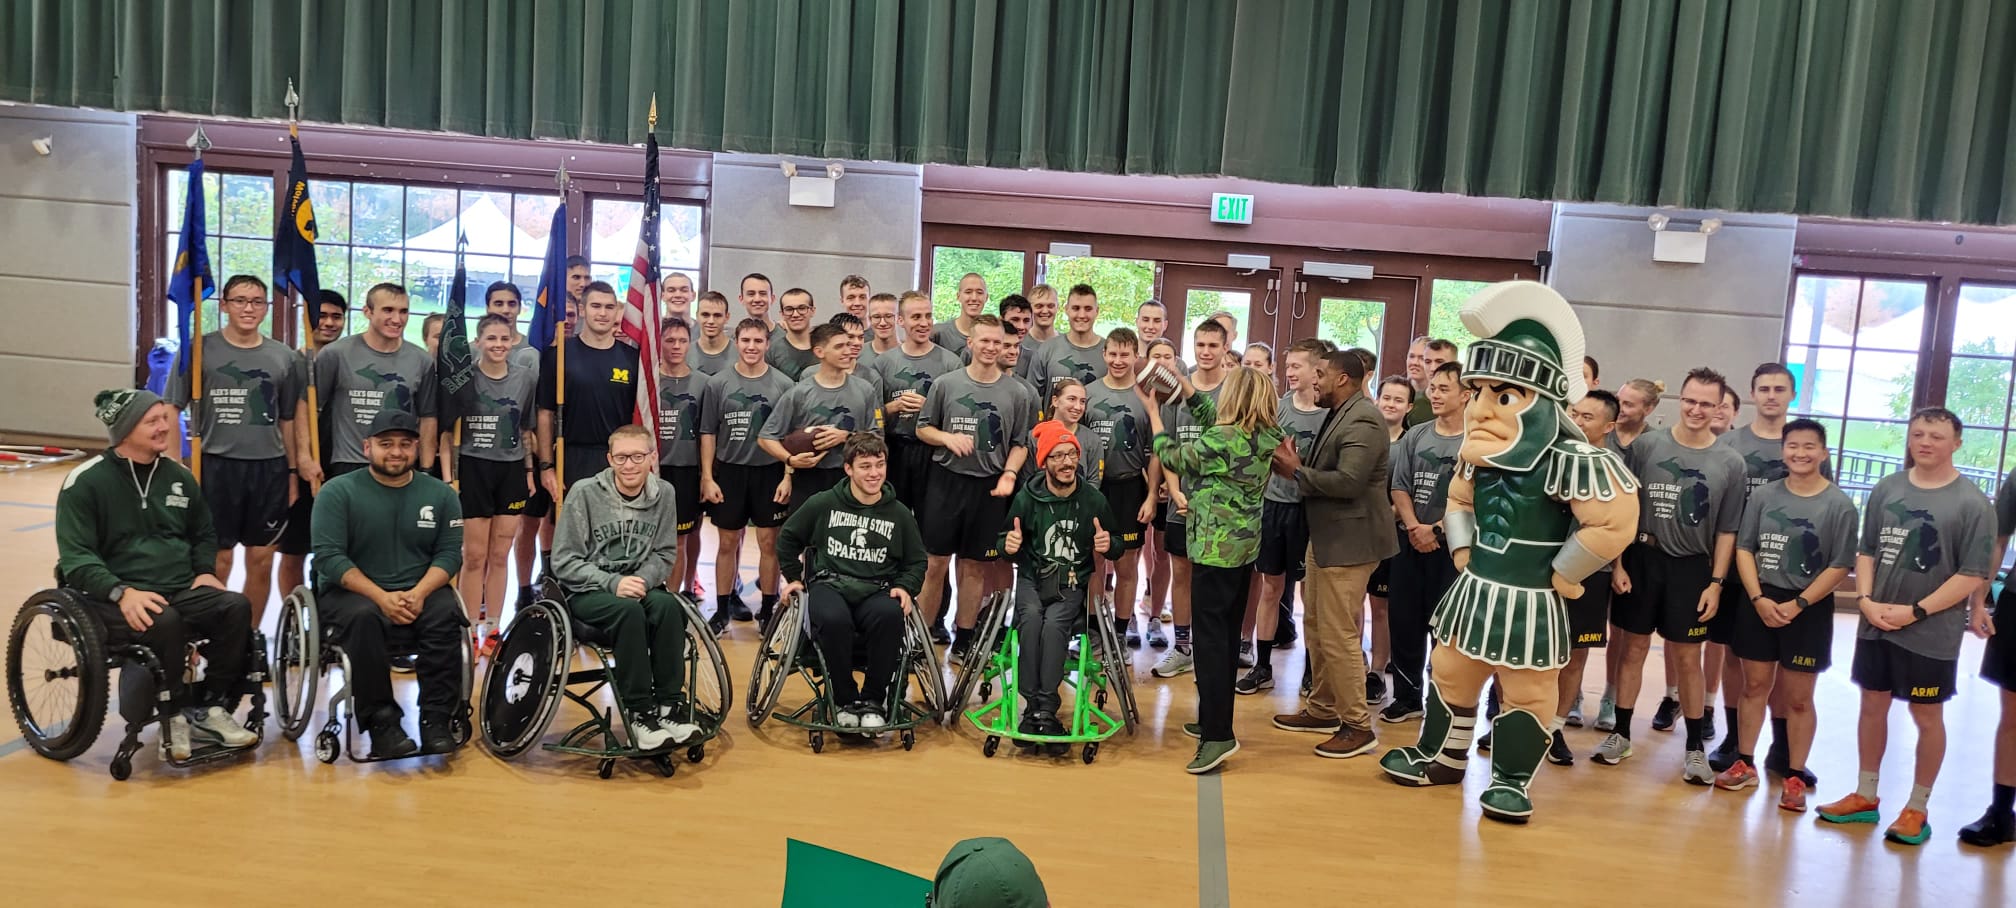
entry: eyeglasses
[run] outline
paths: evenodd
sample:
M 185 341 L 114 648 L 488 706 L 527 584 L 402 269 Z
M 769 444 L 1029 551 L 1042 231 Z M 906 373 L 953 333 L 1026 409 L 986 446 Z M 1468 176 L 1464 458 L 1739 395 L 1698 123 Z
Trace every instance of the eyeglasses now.
M 611 462 L 618 465 L 635 464 L 643 464 L 648 462 L 651 456 L 649 452 L 640 452 L 627 454 L 617 454 L 613 453 L 608 455 Z
M 782 313 L 791 315 L 808 314 L 814 312 L 814 307 L 809 305 L 804 306 L 786 306 L 782 307 Z
M 252 308 L 267 305 L 269 301 L 263 297 L 231 297 L 224 300 L 227 304 L 243 308 Z
M 1050 453 L 1046 459 L 1046 463 L 1050 463 L 1066 461 L 1071 462 L 1077 462 L 1080 458 L 1078 453 L 1074 450 L 1070 451 L 1057 451 Z
M 1683 409 L 1713 409 L 1721 407 L 1720 401 L 1707 401 L 1688 399 L 1683 397 L 1680 402 Z
M 894 314 L 872 314 L 868 317 L 870 322 L 882 322 L 893 321 L 897 318 Z

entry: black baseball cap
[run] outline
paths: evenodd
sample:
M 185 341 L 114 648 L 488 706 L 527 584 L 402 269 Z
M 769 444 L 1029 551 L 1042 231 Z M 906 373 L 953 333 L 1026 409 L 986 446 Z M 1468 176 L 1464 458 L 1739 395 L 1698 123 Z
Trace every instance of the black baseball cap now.
M 392 432 L 404 432 L 417 438 L 420 434 L 418 421 L 411 413 L 393 408 L 387 408 L 379 411 L 370 424 L 367 436 L 373 438 Z

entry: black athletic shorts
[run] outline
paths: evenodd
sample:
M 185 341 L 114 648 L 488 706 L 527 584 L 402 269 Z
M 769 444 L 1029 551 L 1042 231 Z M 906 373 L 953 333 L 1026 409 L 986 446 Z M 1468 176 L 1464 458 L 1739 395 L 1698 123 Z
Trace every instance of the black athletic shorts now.
M 681 536 L 698 530 L 701 518 L 706 511 L 700 500 L 699 485 L 699 466 L 660 465 L 660 475 L 674 490 L 675 501 L 676 531 Z
M 1813 673 L 1824 671 L 1831 666 L 1834 600 L 1832 594 L 1809 605 L 1784 627 L 1774 628 L 1766 624 L 1745 593 L 1745 601 L 1734 608 L 1734 636 L 1730 644 L 1731 653 L 1743 660 L 1775 663 L 1785 670 Z M 1775 601 L 1790 602 L 1802 592 L 1764 585 L 1761 590 L 1763 595 Z
M 364 462 L 337 462 L 329 464 L 325 471 L 324 483 L 349 473 L 368 468 L 369 464 Z
M 752 524 L 758 528 L 779 527 L 785 519 L 786 505 L 774 502 L 777 487 L 784 479 L 784 465 L 780 462 L 751 466 L 716 461 L 713 472 L 714 478 L 722 492 L 723 502 L 710 506 L 710 517 L 719 530 L 739 531 Z
M 913 438 L 891 434 L 887 437 L 889 450 L 887 480 L 894 490 L 898 500 L 907 506 L 921 522 L 929 476 L 933 466 L 932 459 L 935 448 Z
M 1992 610 L 1997 626 L 1997 633 L 1991 636 L 1986 643 L 1981 671 L 1981 678 L 1996 684 L 2006 691 L 2016 692 L 2016 639 L 2016 604 L 2016 588 L 2005 585 Z
M 579 482 L 591 478 L 609 467 L 607 441 L 599 444 L 567 444 L 564 448 L 564 471 L 561 477 L 563 494 Z
M 847 477 L 843 468 L 811 468 L 795 471 L 792 475 L 792 490 L 786 516 L 800 509 L 809 498 L 818 493 L 832 488 Z
M 1168 520 L 1171 510 L 1171 503 L 1165 498 L 1160 498 L 1157 503 L 1154 513 L 1152 523 L 1153 529 L 1157 532 L 1166 532 L 1168 528 Z
M 288 510 L 286 524 L 282 532 L 278 550 L 281 555 L 306 556 L 311 551 L 311 522 L 314 497 L 309 491 L 307 484 L 303 483 L 299 497 Z
M 1305 574 L 1305 559 L 1309 541 L 1309 532 L 1305 514 L 1300 504 L 1264 500 L 1263 505 L 1260 546 L 1254 568 L 1260 573 L 1272 576 L 1287 575 L 1291 581 L 1299 581 Z
M 497 461 L 463 456 L 458 463 L 459 496 L 464 519 L 485 519 L 497 517 L 516 517 L 522 514 L 530 494 L 530 484 L 523 460 Z
M 1182 520 L 1168 522 L 1164 534 L 1164 550 L 1170 557 L 1189 559 L 1187 544 L 1187 521 Z
M 1369 596 L 1384 599 L 1390 598 L 1391 592 L 1391 570 L 1392 558 L 1379 561 L 1368 581 L 1367 592 Z
M 1738 613 L 1746 609 L 1754 612 L 1741 582 L 1732 568 L 1722 587 L 1723 594 L 1715 616 L 1708 623 L 1708 642 L 1726 645 L 1732 644 L 1736 631 Z
M 1851 679 L 1865 691 L 1890 693 L 1894 699 L 1923 704 L 1943 703 L 1952 697 L 1957 680 L 1957 660 L 1937 659 L 1912 652 L 1887 639 L 1867 639 L 1857 638 L 1851 669 Z
M 1707 627 L 1698 614 L 1699 598 L 1711 580 L 1711 557 L 1707 555 L 1671 556 L 1649 545 L 1633 544 L 1624 554 L 1624 564 L 1631 582 L 1632 592 L 1614 596 L 1612 602 L 1612 622 L 1625 632 L 1644 635 L 1656 632 L 1666 640 L 1678 643 L 1701 643 L 1707 641 Z
M 1114 514 L 1116 525 L 1110 532 L 1117 534 L 1121 549 L 1129 551 L 1140 548 L 1145 542 L 1145 527 L 1138 519 L 1140 506 L 1147 500 L 1147 489 L 1145 476 L 1138 474 L 1130 477 L 1106 477 L 1101 481 L 1100 489 Z
M 219 548 L 229 550 L 239 545 L 250 547 L 276 546 L 280 543 L 289 519 L 288 490 L 291 477 L 284 457 L 255 460 L 245 460 L 212 455 L 201 458 L 202 474 L 201 491 L 210 509 Z
M 935 464 L 928 477 L 926 495 L 931 503 L 924 516 L 921 528 L 927 553 L 936 556 L 952 556 L 978 561 L 990 561 L 1000 558 L 999 543 L 1010 499 L 991 496 L 999 477 L 977 477 L 959 473 Z
M 1613 570 L 1605 569 L 1591 574 L 1582 581 L 1584 589 L 1583 596 L 1566 601 L 1572 649 L 1586 649 L 1606 646 L 1612 593 Z
M 545 519 L 551 513 L 552 505 L 552 499 L 550 494 L 545 488 L 542 482 L 535 477 L 533 481 L 530 495 L 521 515 L 536 521 Z

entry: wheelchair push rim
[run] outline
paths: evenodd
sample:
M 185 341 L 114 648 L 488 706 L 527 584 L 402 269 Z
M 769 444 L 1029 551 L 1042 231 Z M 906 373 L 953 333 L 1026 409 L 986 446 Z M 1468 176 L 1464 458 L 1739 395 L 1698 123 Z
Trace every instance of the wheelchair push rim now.
M 25 740 L 38 753 L 52 760 L 70 760 L 90 747 L 102 728 L 108 704 L 109 675 L 102 634 L 95 618 L 76 597 L 62 590 L 47 590 L 33 596 L 16 615 L 8 639 L 8 692 L 11 710 Z
M 282 603 L 272 647 L 270 677 L 275 688 L 274 699 L 280 730 L 287 741 L 295 741 L 304 733 L 311 722 L 322 669 L 319 620 L 312 594 L 306 587 L 299 587 L 288 594 Z
M 797 673 L 800 649 L 803 640 L 804 596 L 802 591 L 780 606 L 760 646 L 752 669 L 747 696 L 747 717 L 751 727 L 760 727 L 774 710 L 783 687 L 790 677 Z

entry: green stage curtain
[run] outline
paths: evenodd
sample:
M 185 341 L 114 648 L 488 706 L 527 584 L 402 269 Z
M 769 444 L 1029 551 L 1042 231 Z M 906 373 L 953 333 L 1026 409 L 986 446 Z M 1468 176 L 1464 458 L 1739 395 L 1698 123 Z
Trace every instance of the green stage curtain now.
M 1098 172 L 1231 175 L 1294 183 L 1383 187 L 1496 196 L 1981 223 L 2016 223 L 2016 4 L 2002 0 L 269 0 L 0 0 L 0 98 L 49 104 L 279 119 L 288 77 L 300 83 L 305 120 L 512 137 L 640 143 L 648 98 L 659 95 L 662 139 L 685 148 Z

